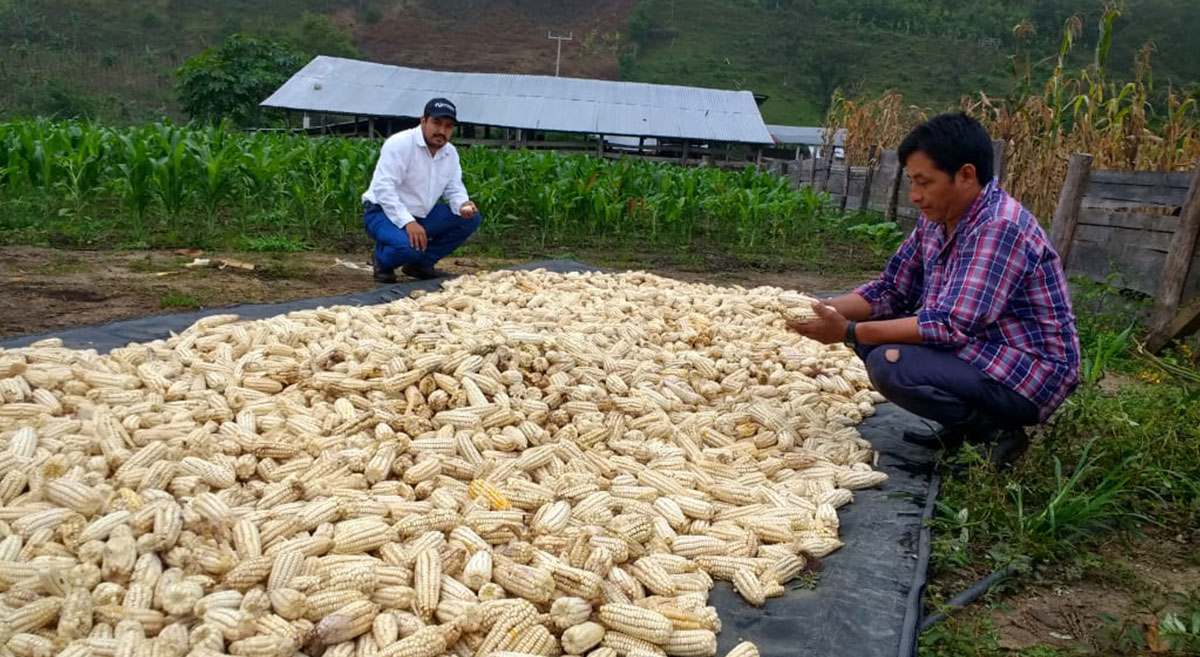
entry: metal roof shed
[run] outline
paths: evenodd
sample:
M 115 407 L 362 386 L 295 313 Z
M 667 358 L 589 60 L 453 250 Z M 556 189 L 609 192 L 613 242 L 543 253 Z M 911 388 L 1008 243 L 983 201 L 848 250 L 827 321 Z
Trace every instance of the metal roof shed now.
M 260 105 L 279 109 L 361 116 L 418 118 L 429 98 L 443 95 L 456 103 L 460 122 L 528 130 L 754 144 L 772 144 L 772 136 L 763 122 L 754 96 L 748 91 L 734 91 L 667 85 L 543 76 L 431 71 L 318 55 Z

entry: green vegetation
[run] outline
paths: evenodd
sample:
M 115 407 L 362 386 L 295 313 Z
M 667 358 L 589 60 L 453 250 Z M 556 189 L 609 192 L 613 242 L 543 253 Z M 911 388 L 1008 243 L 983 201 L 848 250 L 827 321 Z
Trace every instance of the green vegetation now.
M 160 295 L 159 303 L 161 308 L 169 310 L 178 310 L 197 309 L 202 307 L 203 303 L 196 294 L 185 291 L 167 290 Z
M 1011 70 L 1009 55 L 1025 46 L 1042 53 L 1055 47 L 1063 20 L 1079 12 L 1088 27 L 1080 39 L 1089 51 L 1098 43 L 1103 6 L 1095 0 L 1017 0 L 1001 3 L 978 0 L 836 0 L 820 3 L 803 0 L 638 0 L 629 22 L 629 33 L 637 49 L 623 60 L 624 77 L 641 81 L 749 89 L 769 98 L 760 108 L 768 123 L 820 125 L 833 90 L 840 87 L 848 96 L 877 95 L 889 88 L 898 88 L 908 102 L 924 107 L 956 106 L 961 96 L 984 92 L 993 97 L 1008 90 Z M 1200 79 L 1200 51 L 1190 46 L 1200 25 L 1200 15 L 1187 0 L 1130 0 L 1124 2 L 1126 19 L 1117 27 L 1110 56 L 1112 75 L 1120 80 L 1133 77 L 1135 53 L 1147 41 L 1155 42 L 1158 88 L 1183 87 Z M 1052 62 L 1036 62 L 1034 74 L 1039 79 L 1050 76 Z M 1078 62 L 1086 61 L 1088 53 L 1080 52 Z
M 258 104 L 288 80 L 304 63 L 299 53 L 287 44 L 241 34 L 228 36 L 220 46 L 208 49 L 187 60 L 175 74 L 179 77 L 178 95 L 184 110 L 189 117 L 202 121 L 217 122 L 227 119 L 240 126 L 261 126 L 270 122 L 267 114 Z
M 1023 586 L 1105 578 L 1136 592 L 1143 585 L 1138 574 L 1123 577 L 1095 553 L 1105 544 L 1118 540 L 1145 540 L 1148 544 L 1192 534 L 1200 521 L 1200 377 L 1191 348 L 1179 342 L 1158 360 L 1140 355 L 1136 343 L 1144 328 L 1139 322 L 1150 301 L 1107 285 L 1077 280 L 1074 295 L 1082 343 L 1088 363 L 1083 382 L 1032 444 L 1029 452 L 1012 471 L 997 473 L 968 451 L 956 459 L 972 465 L 965 476 L 945 478 L 934 523 L 931 598 L 933 608 L 970 581 L 1001 567 L 1031 558 L 1034 568 L 1007 585 L 1009 591 Z M 1194 654 L 1197 638 L 1193 619 L 1200 610 L 1193 595 L 1172 595 L 1156 606 L 1154 636 L 1123 618 L 1109 618 L 1114 627 L 1101 654 L 1134 654 L 1155 645 L 1172 654 Z M 1039 647 L 1031 652 L 1011 653 L 997 646 L 996 629 L 987 618 L 967 617 L 935 626 L 923 634 L 921 655 L 1073 655 Z
M 262 251 L 296 251 L 311 248 L 365 248 L 367 239 L 361 225 L 361 194 L 370 180 L 380 141 L 310 138 L 279 133 L 240 133 L 225 124 L 191 128 L 163 123 L 116 129 L 85 122 L 36 121 L 0 123 L 0 242 L 99 247 L 192 247 Z M 869 263 L 881 261 L 897 234 L 894 227 L 868 215 L 843 216 L 830 208 L 826 197 L 807 188 L 795 190 L 784 180 L 749 168 L 740 172 L 655 164 L 635 159 L 612 161 L 542 152 L 471 149 L 462 151 L 466 181 L 486 217 L 475 247 L 508 253 L 567 248 L 652 249 L 687 254 L 700 251 L 762 263 L 823 261 L 831 248 L 852 256 L 856 246 Z M 864 249 L 849 229 L 870 236 Z

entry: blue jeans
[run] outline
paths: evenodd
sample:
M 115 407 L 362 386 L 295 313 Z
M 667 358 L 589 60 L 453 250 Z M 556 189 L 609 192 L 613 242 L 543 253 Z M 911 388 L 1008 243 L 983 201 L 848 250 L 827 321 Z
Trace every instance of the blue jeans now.
M 389 271 L 405 265 L 414 264 L 424 268 L 433 268 L 436 263 L 462 245 L 476 231 L 482 219 L 478 213 L 468 220 L 454 214 L 446 204 L 436 204 L 426 217 L 415 219 L 425 230 L 427 235 L 427 248 L 424 252 L 411 248 L 407 232 L 390 221 L 381 207 L 376 204 L 369 204 L 364 211 L 363 223 L 366 231 L 376 242 L 374 253 L 375 261 L 380 269 Z
M 913 413 L 948 427 L 960 426 L 972 419 L 972 411 L 982 415 L 995 424 L 1006 429 L 1038 424 L 1038 409 L 1035 404 L 1015 391 L 985 375 L 982 371 L 950 352 L 920 345 L 887 344 L 883 345 L 859 345 L 856 351 L 864 363 L 873 386 L 888 400 Z M 885 356 L 890 349 L 898 350 L 899 358 L 892 362 Z

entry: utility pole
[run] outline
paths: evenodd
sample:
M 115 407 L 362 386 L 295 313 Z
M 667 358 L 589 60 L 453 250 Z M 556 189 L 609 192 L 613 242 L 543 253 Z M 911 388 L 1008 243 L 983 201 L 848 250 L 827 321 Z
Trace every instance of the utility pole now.
M 555 71 L 555 77 L 559 76 L 561 52 L 562 41 L 571 41 L 573 38 L 573 31 L 567 36 L 555 36 L 550 32 L 548 30 L 548 38 L 550 39 L 557 40 L 557 51 Z

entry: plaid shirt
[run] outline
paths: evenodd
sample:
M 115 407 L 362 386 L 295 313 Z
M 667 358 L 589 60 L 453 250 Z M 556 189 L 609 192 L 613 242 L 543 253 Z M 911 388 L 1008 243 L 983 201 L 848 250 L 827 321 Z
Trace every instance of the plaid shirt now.
M 1077 386 L 1080 348 L 1066 278 L 1059 257 L 1033 215 L 994 181 L 985 186 L 948 239 L 943 226 L 922 216 L 914 230 L 892 257 L 878 279 L 855 289 L 871 306 L 871 320 L 917 314 L 920 335 L 926 345 L 946 349 L 1036 404 L 1043 423 Z

